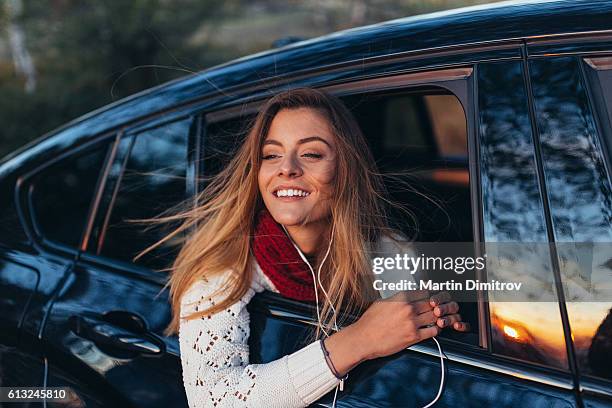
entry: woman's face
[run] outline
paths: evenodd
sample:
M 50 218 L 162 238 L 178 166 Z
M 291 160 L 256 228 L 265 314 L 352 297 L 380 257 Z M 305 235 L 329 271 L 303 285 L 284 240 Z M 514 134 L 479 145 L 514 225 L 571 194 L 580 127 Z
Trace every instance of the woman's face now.
M 334 136 L 324 115 L 311 108 L 281 109 L 273 119 L 263 145 L 261 165 L 258 176 L 259 187 L 264 203 L 275 220 L 286 226 L 298 225 L 310 215 L 309 222 L 320 222 L 330 215 L 330 200 L 336 168 L 336 150 Z

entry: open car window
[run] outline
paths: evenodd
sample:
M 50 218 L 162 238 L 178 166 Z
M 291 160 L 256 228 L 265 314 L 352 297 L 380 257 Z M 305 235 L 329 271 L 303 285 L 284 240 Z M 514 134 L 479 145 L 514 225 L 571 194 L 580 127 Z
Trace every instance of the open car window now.
M 397 175 L 385 180 L 392 198 L 412 213 L 414 217 L 408 218 L 404 211 L 392 212 L 390 223 L 407 237 L 424 242 L 473 242 L 472 210 L 468 166 L 467 121 L 465 112 L 458 98 L 447 90 L 440 87 L 427 88 L 351 95 L 341 97 L 359 123 L 381 172 Z M 226 165 L 246 135 L 256 113 L 242 111 L 240 115 L 208 120 L 204 139 L 203 174 L 207 177 L 214 175 Z M 443 336 L 478 345 L 478 305 L 474 302 L 466 302 L 461 305 L 463 319 L 471 323 L 473 331 L 467 334 L 445 330 Z M 459 279 L 470 278 L 468 272 Z

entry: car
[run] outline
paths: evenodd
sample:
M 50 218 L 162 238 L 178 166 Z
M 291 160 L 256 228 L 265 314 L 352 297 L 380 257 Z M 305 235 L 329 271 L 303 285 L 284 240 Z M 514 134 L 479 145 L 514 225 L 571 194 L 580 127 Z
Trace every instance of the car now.
M 584 244 L 603 248 L 602 266 L 581 278 L 581 284 L 610 280 L 612 225 L 612 1 L 512 1 L 399 19 L 293 43 L 218 66 L 137 94 L 83 116 L 21 148 L 0 161 L 0 385 L 4 387 L 65 387 L 74 406 L 186 406 L 177 336 L 163 335 L 170 318 L 166 272 L 176 254 L 176 246 L 164 246 L 134 261 L 134 255 L 160 238 L 172 225 L 152 226 L 132 221 L 152 217 L 195 196 L 228 161 L 264 99 L 284 89 L 304 86 L 322 89 L 340 97 L 354 113 L 382 172 L 400 175 L 387 185 L 391 196 L 411 208 L 418 223 L 392 213 L 397 226 L 420 242 L 472 243 L 477 247 L 504 243 L 545 244 L 537 259 L 543 267 L 527 271 L 554 285 L 550 297 L 503 303 L 485 295 L 461 305 L 462 317 L 473 325 L 471 333 L 443 332 L 439 337 L 445 356 L 445 385 L 437 407 L 608 407 L 612 405 L 612 298 L 598 298 L 596 302 L 578 302 L 566 285 L 574 281 L 571 256 L 565 248 Z M 368 361 L 353 370 L 337 400 L 337 407 L 421 407 L 435 397 L 440 380 L 440 362 L 435 344 L 426 341 L 389 357 Z M 251 301 L 250 360 L 254 363 L 267 363 L 297 349 L 315 325 L 312 306 L 265 291 Z M 330 407 L 334 393 L 330 393 L 314 405 Z M 486 273 L 494 273 L 497 266 L 488 264 Z

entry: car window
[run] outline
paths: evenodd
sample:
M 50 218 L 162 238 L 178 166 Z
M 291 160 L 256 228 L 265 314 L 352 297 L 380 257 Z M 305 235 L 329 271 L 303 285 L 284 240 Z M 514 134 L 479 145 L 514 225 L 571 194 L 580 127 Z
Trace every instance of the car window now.
M 520 61 L 484 62 L 478 65 L 478 146 L 484 241 L 488 254 L 492 254 L 487 263 L 487 278 L 513 282 L 523 282 L 524 290 L 516 292 L 489 292 L 487 304 L 491 323 L 490 343 L 492 353 L 568 371 L 567 350 L 556 291 L 545 219 L 544 200 L 540 188 L 534 140 L 530 119 L 528 94 L 524 78 L 524 67 Z
M 610 168 L 605 165 L 604 145 L 592 107 L 598 100 L 588 98 L 588 85 L 581 73 L 580 60 L 574 57 L 560 57 L 538 60 L 531 63 L 532 79 L 547 189 L 569 320 L 579 371 L 583 374 L 612 379 L 612 299 L 610 290 L 603 289 L 609 285 L 612 265 L 612 190 Z M 599 128 L 610 126 L 605 122 L 600 122 Z
M 122 146 L 127 152 L 123 158 L 118 155 L 122 162 L 115 165 L 124 167 L 123 173 L 115 185 L 111 207 L 106 216 L 96 252 L 105 257 L 131 262 L 139 252 L 158 241 L 168 232 L 172 225 L 166 224 L 161 226 L 150 223 L 139 223 L 134 221 L 155 217 L 186 199 L 186 186 L 188 138 L 192 119 L 185 119 L 127 136 L 122 141 Z M 168 244 L 142 257 L 134 262 L 147 268 L 162 269 L 170 266 L 176 254 L 176 246 Z
M 468 166 L 467 125 L 465 113 L 458 98 L 440 88 L 417 92 L 377 93 L 344 97 L 344 101 L 354 114 L 369 144 L 379 169 L 386 174 L 398 174 L 398 177 L 388 178 L 387 186 L 392 198 L 404 205 L 411 211 L 417 223 L 408 222 L 404 213 L 391 214 L 398 218 L 392 221 L 409 237 L 415 236 L 415 240 L 421 242 L 473 242 Z M 411 190 L 406 190 L 397 182 L 407 182 Z
M 45 168 L 35 175 L 32 184 L 31 199 L 34 225 L 39 235 L 46 239 L 75 248 L 79 246 L 92 198 L 107 156 L 108 143 L 103 143 L 71 154 Z
M 450 256 L 448 245 L 426 243 L 471 243 L 463 246 L 464 255 L 473 256 L 473 233 L 468 162 L 468 126 L 465 112 L 458 97 L 443 88 L 424 89 L 378 92 L 348 96 L 342 98 L 357 120 L 367 140 L 380 171 L 386 175 L 385 182 L 392 199 L 406 208 L 412 215 L 412 219 L 402 211 L 390 210 L 391 224 L 402 231 L 405 237 L 414 239 L 416 248 L 430 255 L 439 250 L 440 255 Z M 470 334 L 462 334 L 445 329 L 440 336 L 478 345 L 478 304 L 473 301 L 460 302 L 461 317 L 470 323 L 473 329 Z M 472 270 L 458 276 L 453 270 L 446 276 L 436 270 L 435 276 L 422 276 L 418 279 L 451 280 L 460 281 L 477 278 Z
M 375 159 L 383 173 L 401 173 L 395 179 L 409 183 L 413 190 L 407 191 L 393 184 L 387 185 L 392 197 L 411 210 L 419 221 L 418 227 L 406 220 L 405 214 L 400 212 L 392 214 L 392 224 L 403 231 L 406 237 L 415 237 L 417 241 L 430 242 L 473 242 L 468 166 L 467 121 L 463 107 L 456 96 L 441 88 L 415 91 L 372 93 L 341 97 L 354 114 L 369 144 Z M 254 115 L 244 114 L 209 123 L 206 130 L 204 160 L 204 174 L 208 176 L 216 174 L 226 164 L 248 131 Z M 478 305 L 472 301 L 461 305 L 463 318 L 472 324 L 473 330 L 469 335 L 445 331 L 443 336 L 478 345 Z M 465 273 L 462 278 L 468 279 L 471 273 Z

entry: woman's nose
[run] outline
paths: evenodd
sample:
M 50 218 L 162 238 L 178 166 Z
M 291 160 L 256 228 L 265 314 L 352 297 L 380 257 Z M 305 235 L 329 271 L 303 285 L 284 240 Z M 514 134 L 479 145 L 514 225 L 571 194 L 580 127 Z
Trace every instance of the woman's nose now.
M 293 154 L 288 154 L 284 156 L 284 157 L 279 166 L 278 175 L 282 175 L 290 177 L 294 177 L 302 174 L 302 170 Z

